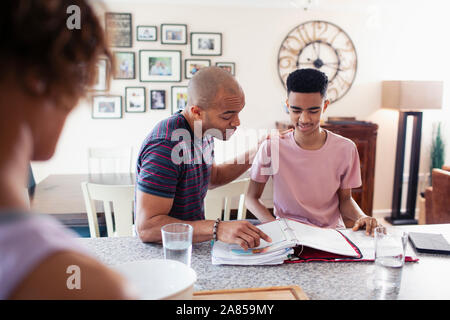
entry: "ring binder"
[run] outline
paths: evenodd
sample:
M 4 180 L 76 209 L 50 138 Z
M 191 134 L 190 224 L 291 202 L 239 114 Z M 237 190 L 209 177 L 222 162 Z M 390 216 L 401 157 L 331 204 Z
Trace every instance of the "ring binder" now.
M 364 230 L 359 231 L 330 229 L 313 226 L 289 219 L 283 218 L 270 222 L 261 224 L 256 226 L 273 239 L 271 243 L 261 240 L 261 246 L 244 251 L 239 245 L 232 245 L 217 241 L 214 245 L 212 253 L 212 264 L 249 265 L 262 265 L 318 261 L 325 262 L 347 262 L 374 261 L 374 242 L 372 237 L 366 235 Z M 416 257 L 407 256 L 404 261 L 409 262 L 419 261 Z

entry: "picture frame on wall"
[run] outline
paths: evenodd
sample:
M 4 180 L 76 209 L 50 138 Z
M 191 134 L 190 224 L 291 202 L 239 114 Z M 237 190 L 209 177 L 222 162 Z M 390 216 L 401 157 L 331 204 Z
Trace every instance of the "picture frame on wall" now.
M 177 50 L 140 50 L 139 53 L 140 77 L 140 82 L 181 82 L 181 51 Z
M 187 25 L 183 24 L 162 24 L 160 28 L 161 32 L 161 43 L 164 44 L 187 44 Z
M 106 95 L 99 95 L 93 96 L 92 109 L 92 119 L 115 119 L 122 118 L 122 96 Z
M 184 110 L 187 104 L 187 91 L 188 87 L 186 86 L 172 86 L 171 89 L 171 113 L 173 114 L 181 110 Z
M 139 41 L 157 41 L 157 27 L 155 26 L 147 26 L 139 25 L 141 26 L 137 26 L 136 35 L 136 40 Z
M 222 55 L 222 33 L 213 33 L 203 32 L 201 33 L 197 32 L 191 32 L 191 55 L 196 56 L 218 56 Z
M 186 59 L 185 62 L 185 77 L 186 79 L 190 79 L 194 76 L 196 72 L 200 70 L 201 68 L 208 67 L 211 65 L 211 60 L 207 59 Z
M 150 93 L 150 108 L 154 110 L 159 110 L 166 109 L 166 91 L 164 90 L 151 90 Z
M 145 87 L 126 87 L 125 90 L 125 112 L 132 113 L 140 113 L 145 112 L 146 108 L 146 102 Z
M 131 13 L 123 13 L 105 12 L 105 32 L 107 36 L 109 43 L 111 47 L 124 47 L 128 48 L 132 47 L 132 17 Z
M 216 62 L 216 66 L 221 68 L 230 73 L 234 76 L 235 74 L 235 63 L 233 62 Z
M 135 52 L 122 52 L 114 51 L 115 62 L 115 66 L 114 79 L 135 79 Z
M 96 69 L 96 73 L 95 77 L 94 84 L 90 90 L 95 91 L 107 91 L 108 89 L 108 61 L 106 58 L 102 58 L 97 62 Z

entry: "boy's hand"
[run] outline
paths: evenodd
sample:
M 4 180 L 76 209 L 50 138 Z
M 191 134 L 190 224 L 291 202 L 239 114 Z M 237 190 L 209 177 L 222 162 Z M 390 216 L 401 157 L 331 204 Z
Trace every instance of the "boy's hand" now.
M 352 229 L 354 231 L 356 231 L 365 227 L 366 231 L 366 235 L 370 235 L 373 236 L 374 234 L 374 230 L 378 225 L 377 221 L 374 217 L 364 216 L 355 221 L 355 223 Z

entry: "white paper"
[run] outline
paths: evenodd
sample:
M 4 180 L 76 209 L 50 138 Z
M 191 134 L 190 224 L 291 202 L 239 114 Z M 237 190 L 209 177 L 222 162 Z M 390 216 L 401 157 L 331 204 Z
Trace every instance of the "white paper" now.
M 354 257 L 358 257 L 358 254 L 348 242 L 337 230 L 328 228 L 322 228 L 308 225 L 291 220 L 286 220 L 288 225 L 294 232 L 298 242 L 298 245 L 302 245 L 324 251 L 336 254 Z

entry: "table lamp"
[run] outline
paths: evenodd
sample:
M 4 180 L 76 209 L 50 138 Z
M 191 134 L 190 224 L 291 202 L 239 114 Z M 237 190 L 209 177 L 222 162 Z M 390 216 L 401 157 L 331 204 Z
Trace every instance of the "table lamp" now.
M 422 125 L 422 110 L 435 109 L 440 109 L 442 105 L 443 85 L 443 81 L 382 81 L 382 108 L 397 109 L 399 113 L 395 169 L 391 216 L 385 220 L 394 225 L 411 224 L 417 224 L 417 220 L 415 220 L 415 214 L 418 180 L 418 174 L 420 158 L 421 133 Z M 408 186 L 406 208 L 406 212 L 401 212 L 404 161 L 405 155 L 405 145 L 407 125 L 407 119 L 409 116 L 413 117 L 412 137 L 410 159 Z

